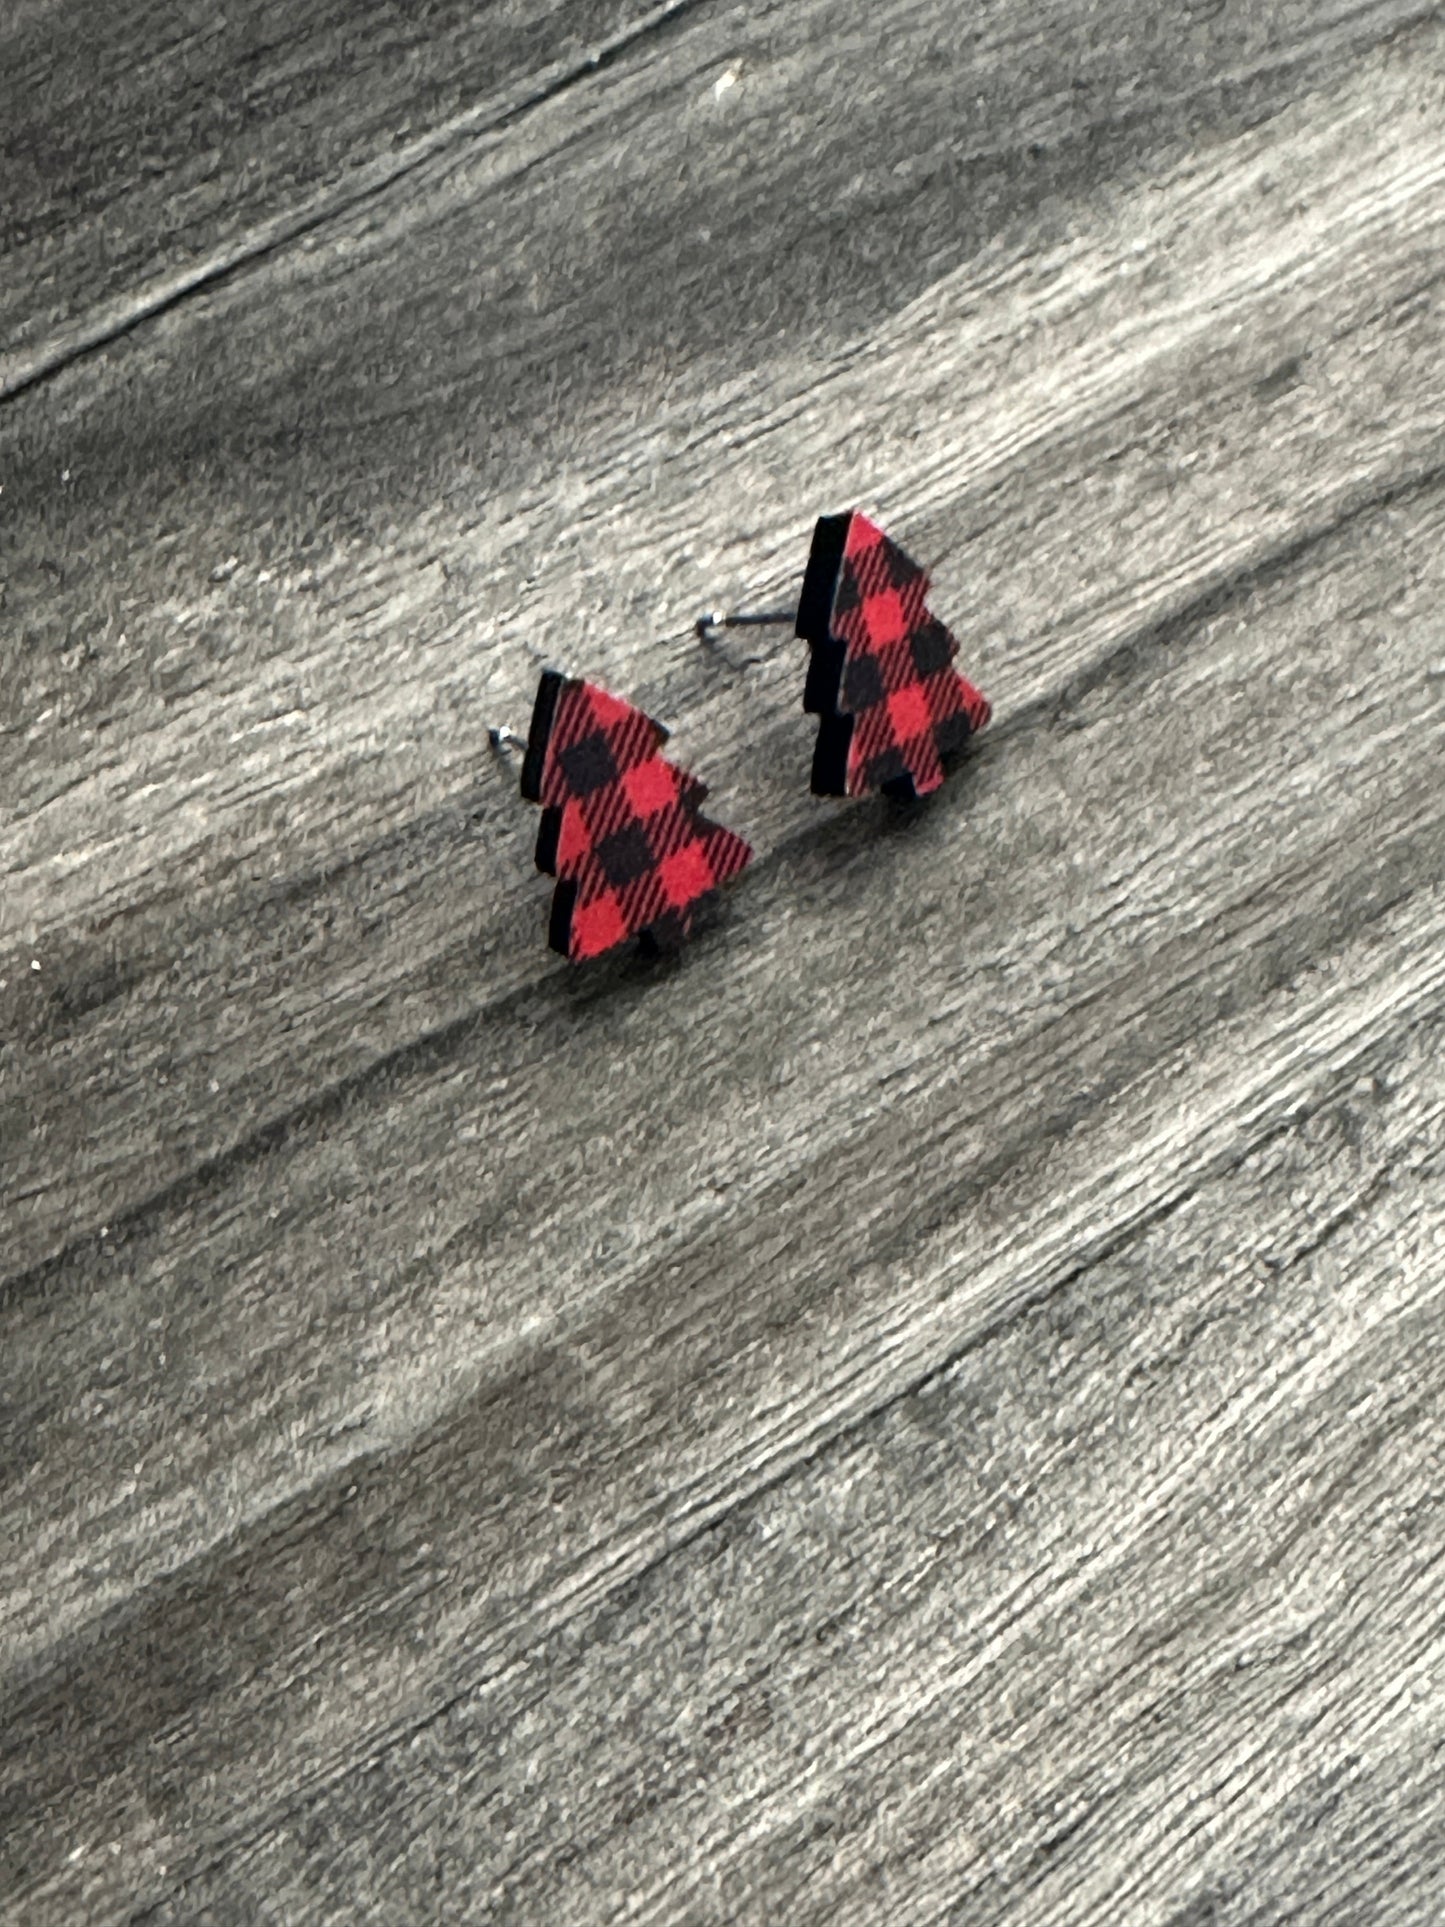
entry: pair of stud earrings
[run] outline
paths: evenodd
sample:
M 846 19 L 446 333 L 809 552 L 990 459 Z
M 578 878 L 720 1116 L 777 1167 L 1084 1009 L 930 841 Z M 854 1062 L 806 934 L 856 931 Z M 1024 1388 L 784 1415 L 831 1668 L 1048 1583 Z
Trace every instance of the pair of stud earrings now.
M 543 810 L 536 851 L 537 868 L 556 879 L 549 929 L 550 945 L 573 961 L 593 958 L 637 936 L 655 948 L 673 948 L 687 937 L 700 901 L 746 868 L 754 852 L 742 838 L 700 814 L 705 786 L 658 754 L 669 733 L 659 723 L 594 684 L 547 670 L 538 688 L 520 776 L 520 794 Z M 983 694 L 952 667 L 958 642 L 927 607 L 928 576 L 881 529 L 857 511 L 818 519 L 796 613 L 703 616 L 696 627 L 705 640 L 724 627 L 791 622 L 810 650 L 802 708 L 820 718 L 810 785 L 816 795 L 858 797 L 877 792 L 905 801 L 928 794 L 944 781 L 944 761 L 989 721 L 990 706 Z M 522 744 L 509 730 L 489 731 L 494 749 Z

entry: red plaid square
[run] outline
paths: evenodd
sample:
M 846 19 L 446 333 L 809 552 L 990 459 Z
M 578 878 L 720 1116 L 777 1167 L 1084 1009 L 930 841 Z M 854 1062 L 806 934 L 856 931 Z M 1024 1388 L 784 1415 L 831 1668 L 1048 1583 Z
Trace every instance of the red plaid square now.
M 606 894 L 580 906 L 574 906 L 570 920 L 571 947 L 570 954 L 580 959 L 596 956 L 626 940 L 628 933 L 626 922 L 614 896 Z
M 670 907 L 683 908 L 705 893 L 713 884 L 713 868 L 706 848 L 699 841 L 692 841 L 664 858 L 658 867 L 658 879 L 662 892 Z
M 887 727 L 894 741 L 907 742 L 927 734 L 933 720 L 930 704 L 922 686 L 917 682 L 907 682 L 886 699 Z

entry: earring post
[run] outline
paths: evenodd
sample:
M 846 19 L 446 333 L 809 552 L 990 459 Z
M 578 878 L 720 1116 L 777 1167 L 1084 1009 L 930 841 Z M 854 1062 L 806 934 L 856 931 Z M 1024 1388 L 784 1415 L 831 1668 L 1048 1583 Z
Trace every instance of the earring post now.
M 729 628 L 759 626 L 780 626 L 796 624 L 797 612 L 793 610 L 755 612 L 726 612 L 714 610 L 700 615 L 695 625 L 695 634 L 704 642 L 713 640 L 717 632 Z

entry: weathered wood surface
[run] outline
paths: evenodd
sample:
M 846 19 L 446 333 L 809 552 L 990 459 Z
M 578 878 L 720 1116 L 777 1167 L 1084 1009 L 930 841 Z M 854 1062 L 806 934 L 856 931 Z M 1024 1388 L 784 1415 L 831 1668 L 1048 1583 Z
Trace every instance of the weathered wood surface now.
M 1445 1114 L 1445 325 L 1445 22 L 1408 5 L 977 10 L 891 1 L 841 25 L 836 7 L 239 7 L 22 0 L 0 19 L 0 570 L 1 1515 L 0 1908 L 6 1919 L 1065 1922 L 1437 1921 L 1445 1907 L 1442 1118 Z M 682 962 L 569 972 L 546 955 L 531 816 L 484 748 L 488 720 L 523 721 L 538 663 L 593 673 L 660 715 L 760 859 Z M 699 606 L 793 591 L 815 512 L 869 505 L 923 558 L 998 720 L 945 792 L 910 814 L 811 800 L 797 644 L 691 641 Z

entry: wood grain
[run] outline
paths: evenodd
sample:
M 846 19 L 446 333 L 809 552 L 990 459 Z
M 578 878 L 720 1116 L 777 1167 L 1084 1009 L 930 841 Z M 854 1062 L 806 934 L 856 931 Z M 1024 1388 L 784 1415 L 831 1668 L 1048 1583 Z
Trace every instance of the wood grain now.
M 1063 1922 L 1433 1921 L 1442 1905 L 1441 1031 L 1445 1024 L 1445 408 L 1440 397 L 1445 28 L 1435 9 L 1201 8 L 1170 33 L 1146 10 L 986 10 L 963 32 L 935 6 L 611 9 L 231 9 L 222 26 L 129 0 L 76 52 L 74 8 L 33 0 L 0 27 L 15 192 L 6 207 L 0 820 L 0 1488 L 10 1549 L 0 1604 L 0 1894 L 15 1919 Z M 681 961 L 568 972 L 546 956 L 528 813 L 484 741 L 549 660 L 597 676 L 657 713 L 760 859 Z M 909 812 L 812 800 L 796 643 L 694 643 L 698 607 L 793 593 L 815 512 L 860 501 L 920 555 L 998 719 L 942 794 Z

